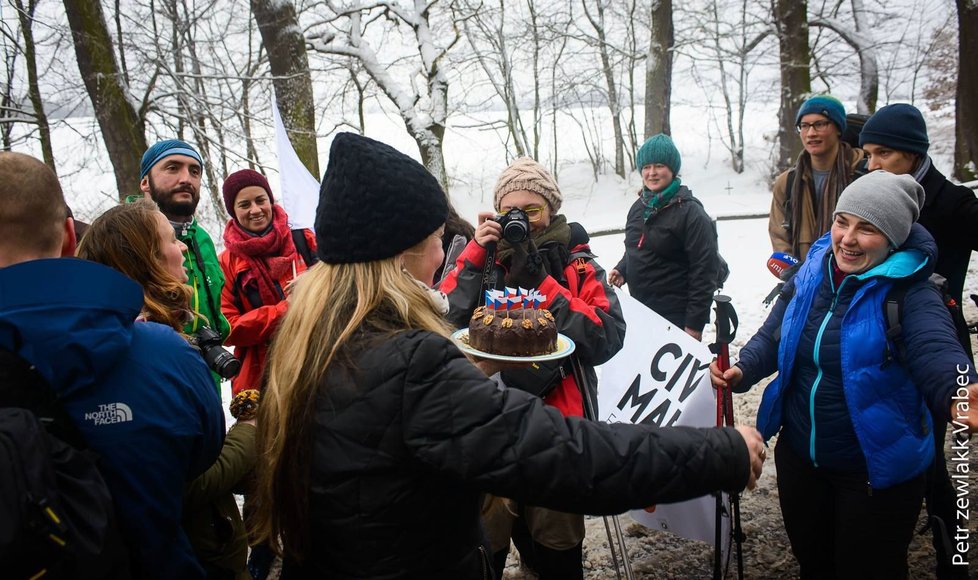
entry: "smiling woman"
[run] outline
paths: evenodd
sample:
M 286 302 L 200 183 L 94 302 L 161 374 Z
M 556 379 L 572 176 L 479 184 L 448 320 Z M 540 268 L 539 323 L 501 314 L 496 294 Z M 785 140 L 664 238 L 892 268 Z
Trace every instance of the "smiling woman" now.
M 970 383 L 969 396 L 978 396 L 977 378 L 957 338 L 946 309 L 928 278 L 933 271 L 937 251 L 934 239 L 917 222 L 925 191 L 911 176 L 875 171 L 848 185 L 837 202 L 831 231 L 814 242 L 805 263 L 788 283 L 763 327 L 741 350 L 739 363 L 724 373 L 711 364 L 711 376 L 715 385 L 728 385 L 742 393 L 767 375 L 779 373 L 765 391 L 758 412 L 758 426 L 766 440 L 779 433 L 775 454 L 779 493 L 785 527 L 803 577 L 907 578 L 907 552 L 924 494 L 925 475 L 935 456 L 932 421 L 948 422 L 955 414 L 951 398 L 959 381 Z M 886 330 L 883 305 L 894 288 L 904 289 L 904 304 L 896 337 Z M 962 420 L 973 432 L 978 425 L 977 413 Z M 906 348 L 893 355 L 891 343 L 900 339 Z
M 274 197 L 267 179 L 256 171 L 245 169 L 231 174 L 224 180 L 223 193 L 226 209 L 233 218 L 228 221 L 224 234 L 226 249 L 218 258 L 226 280 L 222 292 L 222 312 L 231 324 L 231 331 L 225 343 L 235 347 L 235 356 L 242 361 L 242 370 L 232 381 L 232 391 L 236 394 L 247 389 L 259 389 L 269 342 L 286 310 L 288 290 L 295 277 L 312 265 L 310 257 L 316 246 L 314 237 L 309 230 L 297 230 L 295 239 L 284 209 L 274 203 Z M 301 253 L 296 246 L 296 239 L 306 244 Z

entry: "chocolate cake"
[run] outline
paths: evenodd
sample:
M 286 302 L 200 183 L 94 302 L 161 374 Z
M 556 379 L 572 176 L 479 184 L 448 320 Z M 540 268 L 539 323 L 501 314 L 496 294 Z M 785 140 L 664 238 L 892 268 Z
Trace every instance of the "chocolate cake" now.
M 511 356 L 539 356 L 557 351 L 557 331 L 553 315 L 546 309 L 529 309 L 495 310 L 479 307 L 474 311 L 469 327 L 469 344 L 472 348 L 488 353 Z

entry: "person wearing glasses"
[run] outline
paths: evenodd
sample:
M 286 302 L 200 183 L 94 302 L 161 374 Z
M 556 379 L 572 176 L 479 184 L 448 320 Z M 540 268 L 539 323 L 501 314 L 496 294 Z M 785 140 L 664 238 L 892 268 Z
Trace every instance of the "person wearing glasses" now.
M 716 289 L 719 260 L 715 225 L 700 203 L 678 177 L 681 166 L 681 157 L 671 138 L 664 134 L 657 134 L 646 141 L 636 154 L 636 167 L 640 168 L 643 187 L 627 215 L 623 257 L 609 275 L 609 282 L 619 287 L 627 282 L 630 295 L 697 340 L 701 340 L 703 328 L 709 319 L 712 296 Z
M 864 157 L 863 151 L 844 142 L 841 137 L 846 128 L 846 112 L 841 102 L 828 95 L 817 95 L 805 101 L 797 112 L 796 125 L 804 149 L 794 166 L 782 173 L 775 179 L 772 189 L 773 196 L 769 220 L 769 234 L 774 252 L 786 253 L 804 261 L 812 243 L 830 229 L 837 200 L 844 188 L 854 180 L 855 171 Z
M 604 270 L 596 262 L 588 247 L 589 238 L 583 227 L 559 213 L 563 197 L 552 175 L 534 159 L 523 157 L 517 159 L 499 175 L 494 192 L 494 212 L 480 212 L 474 239 L 467 244 L 452 270 L 439 286 L 449 299 L 448 321 L 458 327 L 467 327 L 474 309 L 481 304 L 484 266 L 491 247 L 496 246 L 495 265 L 489 280 L 493 287 L 536 289 L 547 298 L 540 306 L 552 312 L 558 331 L 574 341 L 586 385 L 578 385 L 568 359 L 537 364 L 532 368 L 505 369 L 497 377 L 507 387 L 536 393 L 567 417 L 585 417 L 581 387 L 586 389 L 592 401 L 596 401 L 596 376 L 593 367 L 611 359 L 622 348 L 626 325 L 616 296 L 608 284 Z M 487 502 L 485 517 L 497 577 L 501 577 L 512 536 L 523 561 L 542 578 L 583 578 L 582 545 L 585 530 L 583 516 L 495 498 Z M 517 244 L 503 239 L 500 219 L 514 209 L 525 211 L 529 224 L 529 238 Z

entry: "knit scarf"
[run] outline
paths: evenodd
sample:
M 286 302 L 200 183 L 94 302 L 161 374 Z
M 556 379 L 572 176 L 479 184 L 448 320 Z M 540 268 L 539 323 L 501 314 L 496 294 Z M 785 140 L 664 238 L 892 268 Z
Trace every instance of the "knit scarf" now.
M 272 225 L 264 233 L 256 234 L 247 231 L 232 217 L 225 230 L 223 238 L 229 252 L 246 262 L 247 266 L 241 281 L 241 286 L 245 287 L 254 280 L 263 304 L 268 305 L 276 304 L 284 297 L 277 284 L 290 270 L 297 255 L 285 211 L 274 204 Z M 234 282 L 228 279 L 229 284 Z
M 922 184 L 924 178 L 928 172 L 932 164 L 930 157 L 925 155 L 922 159 L 917 169 L 913 171 L 912 176 L 917 182 Z
M 565 247 L 569 246 L 570 240 L 570 228 L 564 215 L 558 214 L 552 218 L 548 227 L 537 233 L 531 233 L 531 238 L 538 249 L 549 242 L 555 241 Z M 503 238 L 498 244 L 496 258 L 499 263 L 507 263 L 514 251 L 512 244 Z
M 648 220 L 650 216 L 660 210 L 672 200 L 680 189 L 681 181 L 677 176 L 666 188 L 659 192 L 654 192 L 643 186 L 642 190 L 639 194 L 644 205 L 643 212 L 643 220 Z
M 805 202 L 811 205 L 815 219 L 815 228 L 811 235 L 813 240 L 818 239 L 822 233 L 829 231 L 833 220 L 833 214 L 840 194 L 851 181 L 850 161 L 852 154 L 852 147 L 847 143 L 840 141 L 836 158 L 831 168 L 821 196 L 814 195 Z M 796 255 L 800 254 L 800 238 L 803 234 L 799 230 L 801 226 L 803 213 L 802 192 L 806 182 L 814 184 L 810 154 L 804 153 L 798 159 L 791 192 L 786 192 L 791 200 L 791 222 L 793 245 L 792 251 Z

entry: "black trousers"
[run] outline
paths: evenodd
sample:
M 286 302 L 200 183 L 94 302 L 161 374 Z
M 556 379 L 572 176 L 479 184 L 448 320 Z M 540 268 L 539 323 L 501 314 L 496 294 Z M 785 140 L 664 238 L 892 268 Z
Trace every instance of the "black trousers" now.
M 800 565 L 802 579 L 866 579 L 875 578 L 891 580 L 908 578 L 907 552 L 921 508 L 924 491 L 924 474 L 887 489 L 869 489 L 867 473 L 830 472 L 813 467 L 786 444 L 776 445 L 775 454 L 781 508 L 785 526 L 794 554 Z

